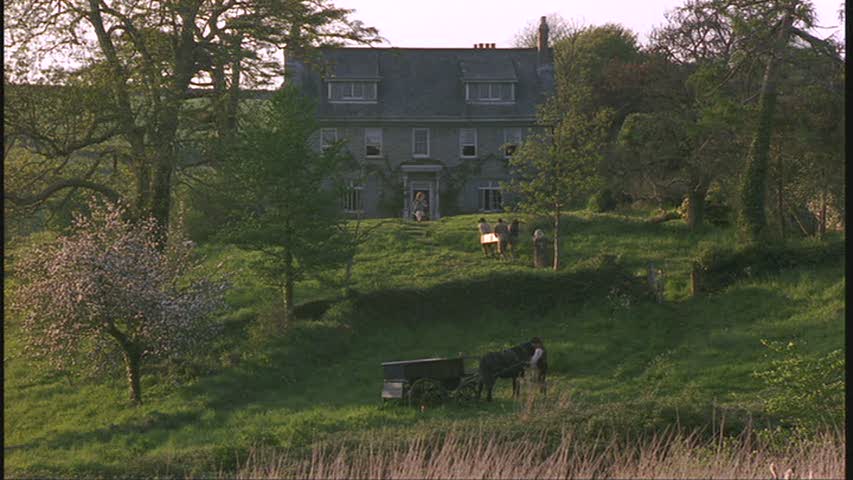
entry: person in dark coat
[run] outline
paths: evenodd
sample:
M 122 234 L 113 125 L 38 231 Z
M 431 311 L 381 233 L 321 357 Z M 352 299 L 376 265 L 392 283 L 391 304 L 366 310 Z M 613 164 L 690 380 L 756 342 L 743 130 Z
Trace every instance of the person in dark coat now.
M 494 232 L 497 236 L 499 240 L 498 243 L 498 254 L 501 258 L 505 258 L 508 236 L 509 232 L 507 224 L 503 222 L 503 219 L 499 218 L 497 222 L 494 227 Z
M 507 244 L 508 250 L 510 257 L 514 258 L 515 256 L 517 246 L 520 232 L 520 223 L 524 223 L 517 219 L 513 219 L 508 228 Z

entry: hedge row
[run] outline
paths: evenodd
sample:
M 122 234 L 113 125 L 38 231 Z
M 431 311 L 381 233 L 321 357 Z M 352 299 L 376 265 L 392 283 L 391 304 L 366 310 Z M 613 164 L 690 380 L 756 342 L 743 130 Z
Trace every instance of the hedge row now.
M 795 245 L 773 244 L 766 245 L 756 244 L 746 247 L 736 248 L 714 245 L 700 246 L 694 259 L 694 269 L 698 269 L 701 277 L 700 286 L 701 291 L 717 291 L 741 279 L 758 275 L 777 274 L 783 270 L 800 267 L 826 265 L 836 262 L 843 266 L 845 261 L 845 243 L 841 239 L 826 242 Z
M 424 289 L 409 288 L 384 290 L 363 294 L 356 294 L 327 310 L 323 316 L 348 317 L 358 323 L 374 323 L 406 321 L 410 322 L 433 321 L 448 318 L 461 319 L 478 317 L 484 311 L 496 308 L 508 308 L 527 312 L 533 317 L 542 315 L 560 304 L 582 302 L 595 297 L 605 298 L 615 290 L 621 295 L 627 295 L 634 299 L 650 298 L 651 294 L 642 278 L 635 276 L 622 265 L 618 258 L 607 254 L 588 259 L 580 268 L 569 272 L 540 272 L 496 274 L 485 278 L 449 282 Z

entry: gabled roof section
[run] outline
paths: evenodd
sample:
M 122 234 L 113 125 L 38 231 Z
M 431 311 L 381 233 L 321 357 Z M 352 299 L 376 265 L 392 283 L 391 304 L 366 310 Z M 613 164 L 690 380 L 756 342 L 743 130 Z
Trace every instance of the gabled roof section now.
M 460 55 L 459 65 L 461 73 L 461 77 L 463 81 L 503 81 L 517 82 L 518 79 L 512 59 L 507 57 L 490 59 L 484 58 L 463 58 L 466 56 Z
M 379 59 L 379 54 L 376 50 L 360 49 L 346 49 L 353 50 L 345 55 L 325 56 L 324 61 L 326 65 L 324 79 L 331 80 L 380 80 Z
M 490 120 L 535 119 L 537 105 L 544 101 L 543 85 L 537 72 L 537 52 L 535 48 L 524 49 L 381 48 L 356 48 L 337 47 L 320 49 L 321 64 L 327 66 L 321 71 L 308 67 L 303 85 L 307 94 L 318 97 L 318 117 L 330 121 L 404 121 L 408 119 L 429 120 Z M 377 102 L 368 104 L 330 103 L 327 99 L 327 82 L 333 80 L 378 80 Z M 465 99 L 465 83 L 472 81 L 515 81 L 515 103 L 483 104 L 467 103 Z

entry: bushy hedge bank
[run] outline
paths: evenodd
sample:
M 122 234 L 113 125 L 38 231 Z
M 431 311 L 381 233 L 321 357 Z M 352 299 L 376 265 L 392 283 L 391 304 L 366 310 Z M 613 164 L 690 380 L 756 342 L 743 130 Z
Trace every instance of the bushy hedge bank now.
M 758 275 L 774 274 L 786 269 L 797 267 L 824 265 L 836 262 L 843 265 L 845 261 L 845 244 L 843 240 L 833 240 L 825 242 L 811 242 L 793 245 L 779 244 L 756 244 L 746 247 L 736 248 L 717 245 L 700 245 L 695 256 L 694 268 L 699 270 L 700 278 L 700 291 L 717 291 L 740 279 Z
M 498 274 L 483 278 L 445 283 L 426 289 L 393 289 L 355 295 L 344 301 L 346 307 L 353 315 L 357 322 L 410 321 L 414 322 L 427 321 L 449 317 L 456 318 L 476 317 L 486 308 L 503 307 L 528 311 L 532 315 L 542 315 L 559 304 L 570 302 L 582 302 L 596 296 L 605 297 L 615 291 L 635 299 L 650 298 L 650 293 L 643 279 L 635 276 L 623 266 L 619 258 L 611 255 L 600 255 L 586 260 L 578 269 L 564 272 L 538 271 Z M 324 315 L 337 314 L 339 309 L 331 308 Z

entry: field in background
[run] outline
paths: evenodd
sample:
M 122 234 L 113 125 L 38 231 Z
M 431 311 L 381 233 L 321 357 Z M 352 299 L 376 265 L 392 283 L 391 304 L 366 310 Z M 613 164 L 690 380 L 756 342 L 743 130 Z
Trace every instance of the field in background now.
M 686 432 L 700 427 L 705 433 L 694 437 L 699 444 L 777 423 L 763 411 L 764 385 L 751 374 L 766 365 L 766 351 L 759 340 L 795 340 L 813 356 L 844 347 L 845 278 L 843 261 L 814 269 L 795 268 L 772 276 L 747 278 L 717 293 L 696 298 L 689 297 L 689 267 L 698 243 L 731 243 L 732 231 L 717 229 L 694 235 L 679 220 L 657 225 L 646 223 L 646 213 L 600 214 L 577 212 L 566 216 L 562 275 L 585 275 L 592 257 L 615 254 L 631 273 L 642 276 L 649 261 L 665 269 L 665 303 L 629 302 L 603 286 L 575 301 L 571 292 L 542 312 L 532 307 L 538 299 L 522 304 L 479 301 L 489 296 L 480 280 L 497 276 L 511 285 L 514 277 L 550 279 L 553 271 L 532 271 L 530 232 L 549 225 L 525 219 L 519 258 L 508 263 L 484 258 L 477 242 L 475 214 L 419 224 L 388 220 L 361 250 L 354 265 L 354 289 L 362 294 L 389 295 L 379 314 L 365 315 L 335 307 L 322 318 L 300 320 L 285 337 L 275 336 L 275 293 L 263 286 L 248 267 L 252 254 L 214 245 L 203 246 L 212 266 L 222 263 L 236 287 L 228 297 L 233 310 L 224 317 L 228 335 L 211 350 L 211 357 L 175 376 L 147 375 L 143 383 L 144 406 L 129 409 L 123 379 L 104 383 L 34 371 L 23 358 L 14 319 L 4 319 L 4 476 L 113 475 L 144 472 L 202 475 L 245 468 L 265 475 L 274 463 L 244 463 L 250 452 L 287 451 L 296 465 L 328 442 L 357 445 L 366 437 L 394 452 L 399 439 L 429 438 L 443 431 L 466 432 L 483 441 L 504 438 L 519 439 L 533 431 L 572 432 L 574 445 L 587 445 L 599 435 L 650 435 L 678 425 Z M 549 351 L 551 408 L 534 410 L 509 398 L 509 386 L 501 382 L 493 404 L 447 405 L 423 412 L 380 404 L 381 362 L 458 354 L 476 355 L 523 341 L 534 335 L 542 336 Z M 419 306 L 443 301 L 436 293 L 449 284 L 471 289 L 465 300 L 479 313 L 453 316 L 454 305 L 441 305 L 440 316 L 418 314 Z M 341 291 L 316 281 L 304 281 L 297 291 L 297 303 L 336 298 Z M 835 469 L 846 440 L 836 438 L 823 468 Z M 394 302 L 393 292 L 406 289 L 424 293 L 419 302 Z M 560 452 L 561 441 L 553 437 L 548 452 Z M 453 448 L 479 448 L 463 442 Z M 633 476 L 634 469 L 612 475 Z M 493 454 L 513 446 L 501 444 Z M 751 478 L 753 470 L 736 470 Z

